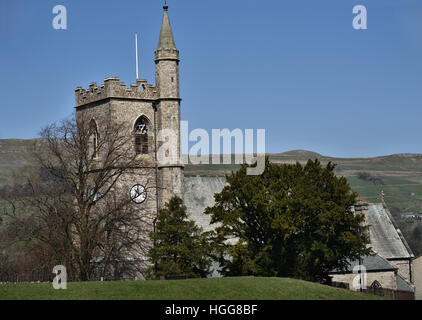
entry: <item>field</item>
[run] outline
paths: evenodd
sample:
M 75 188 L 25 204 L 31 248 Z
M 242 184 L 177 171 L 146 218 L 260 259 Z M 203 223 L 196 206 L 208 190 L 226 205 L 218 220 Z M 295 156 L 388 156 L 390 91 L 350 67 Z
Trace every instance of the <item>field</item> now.
M 94 282 L 79 282 L 69 283 L 66 290 L 54 290 L 51 284 L 31 284 L 27 283 L 13 284 L 0 284 L 0 300 L 107 300 L 244 300 L 377 300 L 382 298 L 374 295 L 356 292 L 344 289 L 335 288 L 310 282 L 287 278 L 237 277 L 239 278 L 225 278 L 203 279 L 174 280 L 140 281 Z

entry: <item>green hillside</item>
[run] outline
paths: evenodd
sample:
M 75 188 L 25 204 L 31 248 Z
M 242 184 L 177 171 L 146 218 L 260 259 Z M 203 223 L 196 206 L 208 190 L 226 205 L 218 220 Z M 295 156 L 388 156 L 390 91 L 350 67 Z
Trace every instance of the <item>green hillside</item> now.
M 301 150 L 296 150 L 282 153 L 269 155 L 272 162 L 279 163 L 293 163 L 297 161 L 304 163 L 309 159 L 318 158 L 324 165 L 330 161 L 337 164 L 336 174 L 347 178 L 353 190 L 359 193 L 367 202 L 380 202 L 380 195 L 382 189 L 385 194 L 385 200 L 402 231 L 416 255 L 422 254 L 422 220 L 410 220 L 401 218 L 403 214 L 409 214 L 422 213 L 422 154 L 400 154 L 370 158 L 337 158 L 325 156 L 312 152 Z M 10 139 L 8 140 L 0 140 L 0 189 L 6 185 L 11 185 L 16 182 L 16 172 L 20 174 L 34 170 L 34 158 L 32 153 L 38 140 L 24 140 Z M 185 176 L 223 176 L 228 173 L 239 168 L 239 165 L 231 164 L 213 164 L 195 165 L 187 164 L 185 168 Z
M 36 139 L 29 140 L 11 139 L 0 140 L 0 187 L 13 184 L 15 182 L 17 174 L 21 175 L 35 169 L 34 166 L 35 160 L 33 154 L 38 140 Z
M 370 158 L 337 158 L 324 156 L 314 152 L 298 150 L 277 154 L 270 154 L 270 160 L 275 163 L 296 163 L 297 161 L 303 164 L 309 159 L 318 159 L 324 164 L 331 162 L 336 163 L 336 174 L 347 178 L 353 190 L 357 192 L 365 200 L 369 202 L 380 202 L 380 194 L 383 189 L 385 196 L 385 200 L 394 213 L 402 212 L 422 213 L 422 154 L 399 154 L 387 156 Z M 239 165 L 217 164 L 203 164 L 199 165 L 185 165 L 185 176 L 223 176 L 240 167 Z M 373 181 L 364 180 L 360 177 L 363 172 L 373 179 Z
M 33 299 L 44 300 L 84 300 L 88 299 L 103 300 L 118 300 L 122 299 L 139 300 L 373 300 L 382 298 L 374 295 L 356 292 L 345 289 L 341 289 L 304 281 L 286 278 L 237 277 L 239 278 L 225 278 L 203 279 L 175 280 L 136 281 L 102 282 L 80 282 L 68 283 L 67 290 L 54 290 L 51 284 L 0 284 L 0 300 L 12 299 L 25 300 Z

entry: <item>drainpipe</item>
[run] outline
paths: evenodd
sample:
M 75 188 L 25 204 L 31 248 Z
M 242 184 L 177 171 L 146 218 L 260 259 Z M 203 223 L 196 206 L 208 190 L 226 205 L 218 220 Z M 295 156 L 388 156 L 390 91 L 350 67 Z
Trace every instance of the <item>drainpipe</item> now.
M 409 279 L 412 284 L 413 284 L 412 269 L 412 258 L 410 258 L 409 261 Z
M 158 167 L 157 146 L 157 125 L 156 121 L 157 105 L 156 103 L 153 104 L 154 112 L 154 143 L 155 163 L 155 169 L 156 197 L 156 215 L 153 222 L 153 230 L 155 234 L 156 226 L 156 222 L 158 217 L 159 205 L 158 181 Z
M 156 194 L 156 214 L 153 223 L 153 231 L 155 235 L 156 229 L 156 223 L 158 216 L 159 209 L 159 205 L 158 178 L 158 167 L 157 146 L 157 123 L 156 118 L 157 108 L 157 104 L 153 102 L 154 114 L 154 143 L 155 163 L 155 178 L 156 188 L 155 186 Z M 155 263 L 154 265 L 154 269 L 156 272 L 157 268 L 157 263 Z M 153 246 L 156 247 L 156 241 L 154 237 L 154 241 Z

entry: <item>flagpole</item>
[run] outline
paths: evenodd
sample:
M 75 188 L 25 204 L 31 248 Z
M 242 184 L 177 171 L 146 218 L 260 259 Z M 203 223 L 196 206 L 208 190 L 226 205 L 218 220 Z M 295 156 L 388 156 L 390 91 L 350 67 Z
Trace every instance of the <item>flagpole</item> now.
M 139 71 L 138 62 L 138 35 L 135 31 L 135 41 L 136 57 L 136 79 L 139 79 L 139 73 L 138 69 Z

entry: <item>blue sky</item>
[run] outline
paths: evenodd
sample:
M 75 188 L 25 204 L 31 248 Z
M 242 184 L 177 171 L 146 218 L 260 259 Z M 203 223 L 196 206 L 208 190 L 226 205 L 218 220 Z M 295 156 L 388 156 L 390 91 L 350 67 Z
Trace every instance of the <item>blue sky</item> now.
M 190 129 L 203 128 L 211 132 L 211 128 L 266 128 L 267 152 L 280 152 L 296 149 L 306 149 L 333 156 L 361 157 L 401 153 L 422 153 L 421 109 L 422 93 L 422 2 L 417 0 L 357 0 L 298 0 L 228 1 L 168 0 L 170 17 L 177 46 L 181 54 L 181 69 L 182 120 L 188 120 Z M 157 44 L 162 15 L 162 1 L 154 0 L 89 1 L 77 0 L 1 0 L 0 5 L 0 77 L 1 99 L 0 138 L 35 138 L 41 127 L 70 115 L 74 106 L 74 89 L 78 86 L 87 87 L 93 80 L 100 85 L 107 76 L 118 76 L 127 84 L 135 82 L 134 32 L 140 33 L 141 77 L 155 83 L 153 53 Z M 365 5 L 368 11 L 368 30 L 358 30 L 352 28 L 353 8 L 357 4 Z M 67 9 L 68 30 L 54 30 L 52 26 L 53 15 L 52 10 L 55 5 L 64 5 Z

